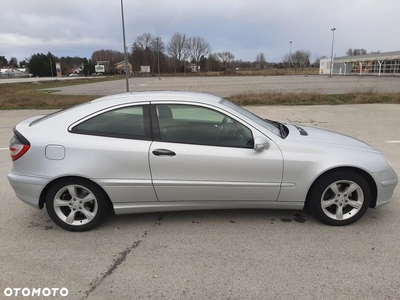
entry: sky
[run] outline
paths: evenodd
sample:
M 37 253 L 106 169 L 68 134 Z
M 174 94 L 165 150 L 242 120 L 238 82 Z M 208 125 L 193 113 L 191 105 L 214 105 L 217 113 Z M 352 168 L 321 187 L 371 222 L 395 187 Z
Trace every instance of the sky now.
M 336 28 L 334 44 L 334 56 L 343 56 L 348 48 L 363 48 L 369 51 L 400 51 L 400 42 L 398 35 L 400 24 L 400 0 L 394 0 L 212 0 L 123 0 L 125 19 L 126 42 L 129 48 L 138 35 L 148 32 L 161 38 L 166 45 L 173 34 L 178 31 L 189 37 L 201 36 L 211 44 L 212 53 L 230 51 L 239 59 L 246 61 L 254 61 L 258 53 L 263 52 L 268 62 L 279 62 L 290 50 L 291 40 L 291 51 L 302 50 L 311 51 L 311 62 L 318 56 L 330 57 L 332 44 L 332 28 Z M 104 49 L 123 51 L 121 8 L 121 0 L 1 0 L 0 11 L 0 56 L 4 56 L 8 59 L 15 57 L 20 61 L 28 58 L 33 54 L 50 52 L 57 56 L 76 56 L 90 58 L 94 51 Z

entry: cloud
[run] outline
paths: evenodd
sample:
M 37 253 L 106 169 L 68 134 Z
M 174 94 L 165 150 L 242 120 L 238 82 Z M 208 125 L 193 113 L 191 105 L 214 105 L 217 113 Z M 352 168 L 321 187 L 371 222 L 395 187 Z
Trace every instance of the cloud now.
M 302 49 L 311 51 L 313 55 L 330 55 L 332 36 L 331 28 L 336 27 L 335 38 L 335 56 L 342 56 L 348 48 L 364 48 L 370 51 L 389 51 L 400 50 L 394 34 L 400 24 L 398 16 L 400 0 L 351 0 L 322 1 L 310 0 L 284 0 L 280 1 L 264 0 L 189 0 L 172 0 L 168 1 L 152 0 L 124 1 L 127 45 L 131 45 L 135 38 L 146 31 L 161 37 L 166 44 L 174 32 L 181 32 L 189 36 L 201 36 L 210 42 L 213 51 L 232 51 L 237 59 L 254 60 L 258 52 L 264 52 L 268 61 L 280 61 L 289 50 L 289 41 L 293 41 L 292 50 Z M 8 58 L 15 56 L 20 60 L 35 53 L 49 51 L 58 56 L 83 56 L 90 57 L 93 50 L 108 49 L 122 50 L 122 33 L 120 1 L 111 0 L 59 1 L 37 0 L 24 1 L 20 0 L 2 0 L 0 42 L 0 55 L 4 55 Z

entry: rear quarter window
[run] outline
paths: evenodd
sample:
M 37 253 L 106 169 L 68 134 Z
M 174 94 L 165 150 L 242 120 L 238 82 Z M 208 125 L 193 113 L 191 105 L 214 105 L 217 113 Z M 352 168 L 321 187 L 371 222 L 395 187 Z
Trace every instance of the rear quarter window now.
M 144 106 L 133 106 L 131 107 L 125 107 L 106 112 L 95 116 L 73 127 L 71 132 L 76 133 L 122 138 L 145 139 L 150 139 L 150 127 L 148 113 L 147 114 L 148 107 Z

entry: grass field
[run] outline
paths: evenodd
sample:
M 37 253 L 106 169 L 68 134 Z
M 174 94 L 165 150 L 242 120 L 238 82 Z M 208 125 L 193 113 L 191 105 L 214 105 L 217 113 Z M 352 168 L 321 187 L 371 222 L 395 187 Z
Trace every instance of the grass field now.
M 112 78 L 81 79 L 62 81 L 45 81 L 30 83 L 22 83 L 0 84 L 0 109 L 56 109 L 69 107 L 77 104 L 95 99 L 103 95 L 62 95 L 54 94 L 42 89 L 71 85 L 90 83 L 108 80 L 120 79 L 120 77 Z M 259 94 L 255 93 L 250 93 L 234 95 L 226 99 L 240 105 L 326 105 L 349 104 L 380 103 L 391 103 L 400 104 L 400 94 L 378 93 L 369 90 L 369 92 L 340 94 L 334 95 L 314 93 L 291 93 L 287 94 L 278 92 L 264 93 Z

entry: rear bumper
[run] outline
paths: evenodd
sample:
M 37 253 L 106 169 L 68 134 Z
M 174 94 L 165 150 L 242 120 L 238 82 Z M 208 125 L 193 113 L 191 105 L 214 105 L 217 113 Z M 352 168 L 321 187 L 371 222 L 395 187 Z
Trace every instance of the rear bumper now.
M 396 172 L 392 169 L 389 171 L 372 173 L 377 185 L 377 197 L 376 206 L 374 207 L 379 207 L 384 205 L 390 202 L 392 199 L 394 191 L 398 183 L 398 178 Z
M 17 174 L 9 173 L 8 175 L 8 179 L 16 195 L 21 201 L 34 207 L 40 209 L 39 204 L 40 195 L 49 180 L 45 178 L 34 177 Z

